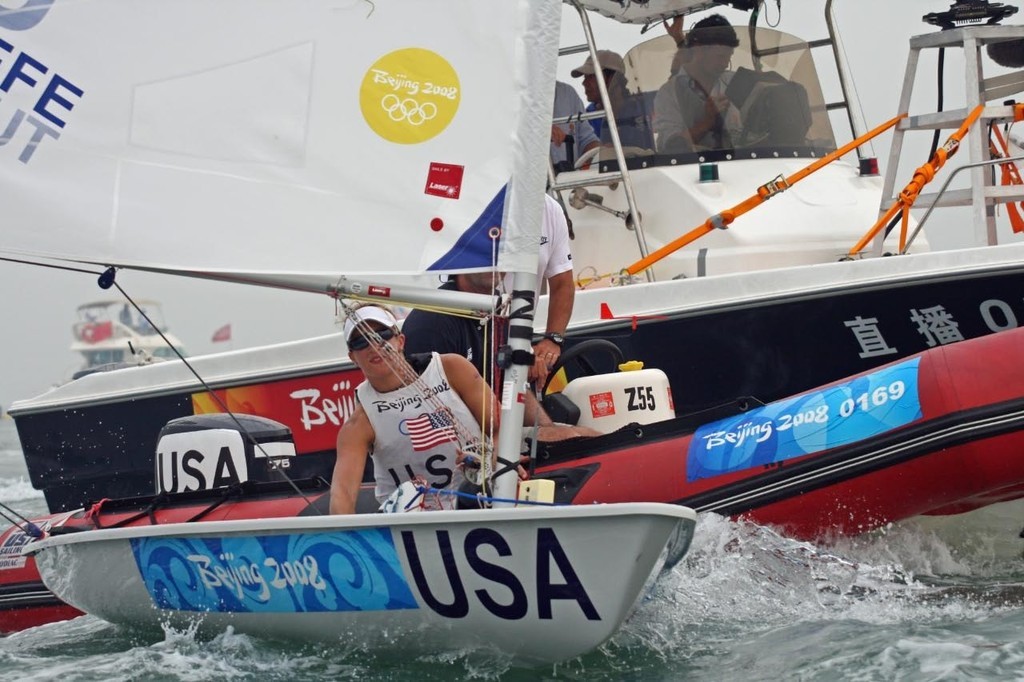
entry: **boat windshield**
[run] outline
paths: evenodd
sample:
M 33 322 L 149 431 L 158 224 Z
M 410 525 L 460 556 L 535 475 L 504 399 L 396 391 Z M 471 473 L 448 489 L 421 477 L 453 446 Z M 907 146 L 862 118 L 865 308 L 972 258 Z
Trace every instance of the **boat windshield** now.
M 735 27 L 739 45 L 728 55 L 729 48 L 717 45 L 677 48 L 671 36 L 663 35 L 635 46 L 624 57 L 626 73 L 619 83 L 609 78 L 609 93 L 629 168 L 769 157 L 819 157 L 836 149 L 836 141 L 808 43 L 796 37 L 773 29 Z M 616 166 L 606 126 L 602 125 L 602 143 L 599 159 L 602 170 L 613 170 Z M 706 66 L 708 58 L 722 60 L 718 69 Z M 709 107 L 716 106 L 720 114 L 705 119 Z

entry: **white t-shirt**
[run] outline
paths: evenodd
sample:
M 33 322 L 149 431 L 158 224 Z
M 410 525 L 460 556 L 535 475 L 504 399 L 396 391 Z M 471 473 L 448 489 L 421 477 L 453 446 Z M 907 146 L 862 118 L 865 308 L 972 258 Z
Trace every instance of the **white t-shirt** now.
M 556 275 L 572 270 L 572 261 L 568 225 L 562 208 L 557 201 L 548 195 L 545 195 L 545 205 L 542 223 L 541 247 L 539 258 L 538 276 L 545 281 Z
M 546 194 L 541 227 L 541 242 L 538 260 L 538 281 L 535 289 L 539 294 L 549 278 L 573 269 L 568 226 L 563 210 L 556 200 Z M 512 291 L 513 277 L 511 273 L 507 273 L 504 282 L 506 291 Z

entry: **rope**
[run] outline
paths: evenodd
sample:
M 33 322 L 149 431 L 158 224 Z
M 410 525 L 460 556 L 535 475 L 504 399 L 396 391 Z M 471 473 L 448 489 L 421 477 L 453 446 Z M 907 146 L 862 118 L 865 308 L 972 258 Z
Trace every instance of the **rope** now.
M 1001 181 L 1004 186 L 1014 185 L 1019 186 L 1024 184 L 1016 164 L 1011 161 L 1000 165 L 1001 171 Z M 992 158 L 1006 158 L 1010 156 L 1007 140 L 997 126 L 992 126 L 991 132 L 998 142 L 998 146 L 990 141 L 990 150 Z M 1024 220 L 1017 202 L 1007 202 L 1006 206 L 1013 233 L 1019 233 L 1024 232 Z M 1024 208 L 1024 201 L 1019 205 Z
M 38 539 L 44 537 L 44 532 L 34 523 L 5 504 L 0 503 L 0 516 L 1 516 L 28 536 Z
M 252 445 L 266 456 L 268 455 L 261 446 L 248 432 L 220 397 L 199 374 L 190 363 L 143 310 L 115 279 L 116 268 L 108 267 L 102 274 L 93 270 L 26 259 L 20 259 L 0 256 L 0 261 L 9 262 L 87 274 L 97 277 L 99 286 L 104 289 L 114 286 L 159 336 L 213 399 L 222 411 L 230 416 L 240 432 Z M 282 469 L 278 468 L 273 470 L 284 481 L 288 483 L 297 494 L 312 506 L 311 500 L 305 496 L 290 477 Z
M 620 286 L 632 283 L 633 276 L 624 270 L 614 272 L 598 273 L 597 269 L 591 265 L 581 268 L 576 278 L 575 283 L 577 288 L 582 290 L 587 288 L 594 284 L 607 280 L 611 286 Z
M 93 523 L 96 528 L 117 528 L 124 527 L 131 524 L 140 519 L 148 516 L 150 520 L 150 525 L 158 525 L 155 513 L 160 507 L 169 501 L 169 497 L 165 494 L 161 494 L 156 496 L 152 499 L 147 507 L 131 517 L 127 517 L 117 522 L 110 526 L 103 526 L 100 522 L 100 513 L 104 504 L 110 500 L 105 498 L 94 504 L 86 514 L 86 519 Z
M 109 277 L 109 281 L 125 298 L 183 363 L 225 414 L 229 415 L 241 434 L 258 450 L 269 459 L 269 455 L 241 423 L 220 397 L 199 374 L 188 361 L 146 314 L 143 310 L 114 279 L 115 268 L 111 267 L 100 276 L 100 286 L 103 287 L 104 277 Z M 312 505 L 311 499 L 307 498 L 290 477 L 280 468 L 273 468 L 272 471 L 278 474 L 281 479 L 288 483 L 291 487 L 307 504 Z
M 220 498 L 216 501 L 212 503 L 205 508 L 194 515 L 185 522 L 189 523 L 200 520 L 226 502 L 232 497 L 240 495 L 244 492 L 244 484 L 233 484 L 222 490 Z
M 462 491 L 446 489 L 430 488 L 423 486 L 417 486 L 417 491 L 423 495 L 430 494 L 454 496 L 489 503 L 508 503 L 516 505 L 521 505 L 552 507 L 569 506 L 563 503 L 532 501 L 507 498 L 502 498 L 478 494 L 468 493 Z
M 911 180 L 899 194 L 896 200 L 864 236 L 849 250 L 848 257 L 856 256 L 879 233 L 888 222 L 898 215 L 902 214 L 899 250 L 904 251 L 909 225 L 910 210 L 925 186 L 932 180 L 948 159 L 957 152 L 961 141 L 984 110 L 984 105 L 977 105 L 966 118 L 958 130 L 951 134 L 946 143 L 936 151 L 929 161 L 916 170 Z

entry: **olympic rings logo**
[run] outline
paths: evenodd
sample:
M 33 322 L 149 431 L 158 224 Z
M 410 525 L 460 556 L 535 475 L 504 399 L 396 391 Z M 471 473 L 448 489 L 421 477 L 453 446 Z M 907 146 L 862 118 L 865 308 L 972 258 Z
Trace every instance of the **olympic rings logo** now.
M 381 107 L 388 115 L 391 120 L 397 122 L 406 121 L 413 126 L 418 126 L 436 117 L 437 113 L 437 106 L 429 101 L 422 104 L 411 98 L 400 99 L 396 94 L 386 94 L 381 101 Z

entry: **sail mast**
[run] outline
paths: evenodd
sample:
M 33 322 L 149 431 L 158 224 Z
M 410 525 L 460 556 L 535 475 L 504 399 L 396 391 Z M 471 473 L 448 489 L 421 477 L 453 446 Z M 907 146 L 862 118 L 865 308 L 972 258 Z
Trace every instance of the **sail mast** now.
M 527 25 L 519 27 L 516 49 L 516 87 L 521 88 L 520 113 L 516 118 L 517 124 L 513 172 L 506 199 L 506 233 L 502 241 L 501 270 L 513 273 L 513 289 L 508 329 L 508 344 L 513 364 L 506 370 L 501 389 L 501 428 L 499 434 L 498 455 L 501 462 L 517 462 L 520 454 L 523 417 L 533 329 L 533 319 L 536 306 L 537 274 L 552 108 L 560 31 L 561 7 L 559 1 L 530 2 L 532 10 L 525 14 Z M 494 482 L 495 495 L 500 498 L 515 498 L 517 480 L 516 469 L 499 466 L 499 471 L 506 469 Z

